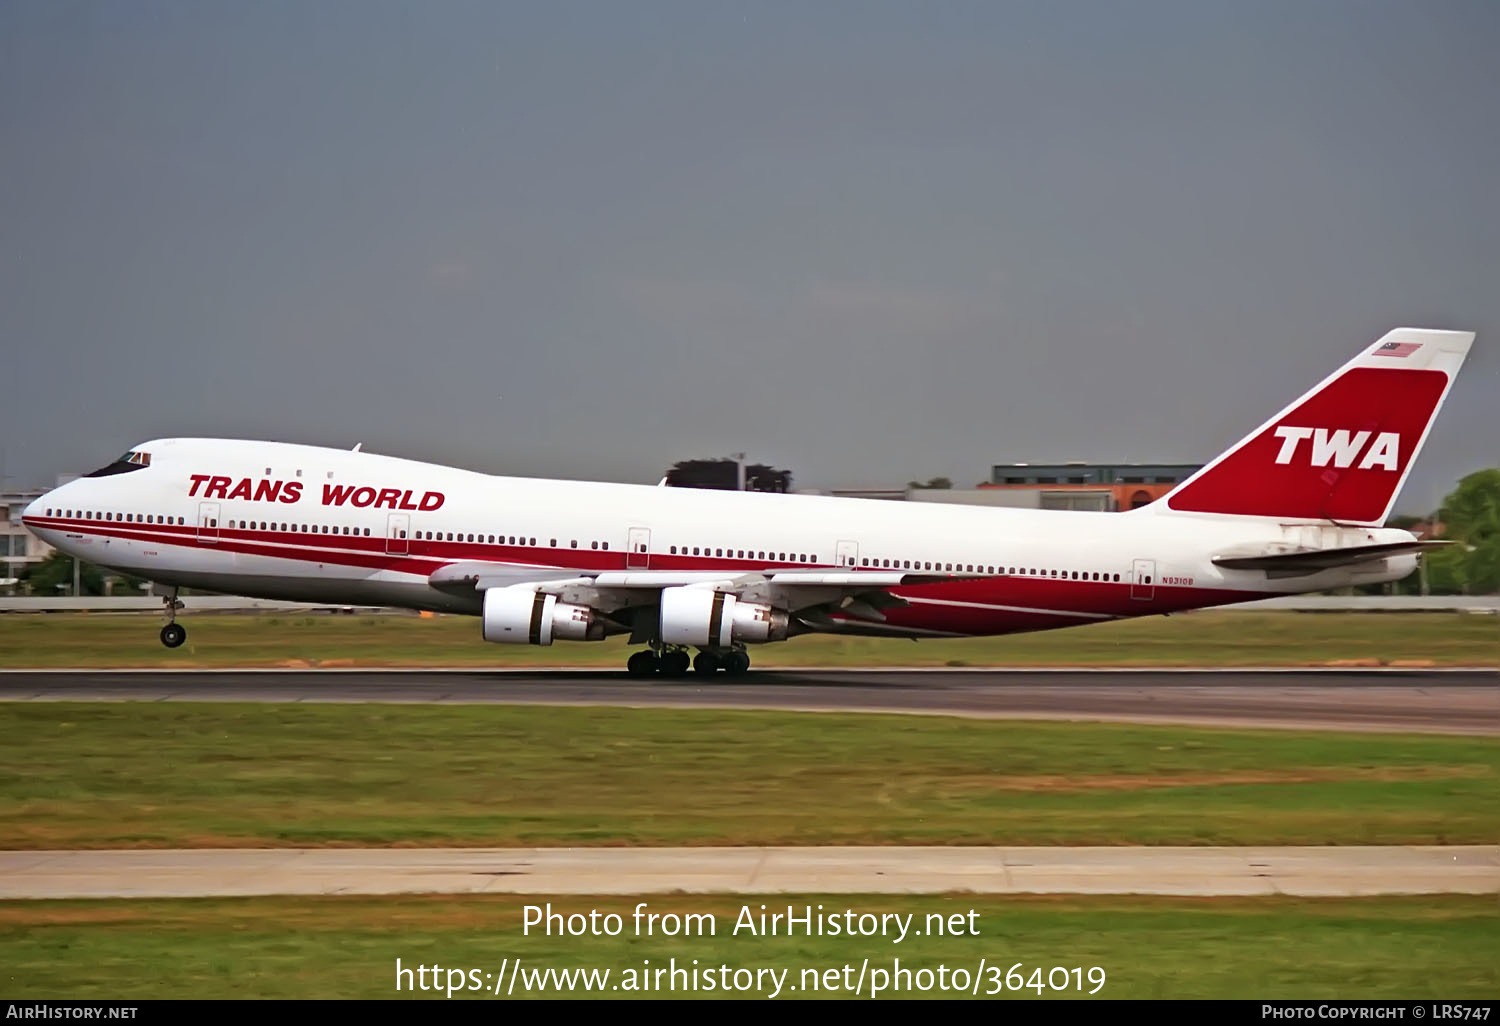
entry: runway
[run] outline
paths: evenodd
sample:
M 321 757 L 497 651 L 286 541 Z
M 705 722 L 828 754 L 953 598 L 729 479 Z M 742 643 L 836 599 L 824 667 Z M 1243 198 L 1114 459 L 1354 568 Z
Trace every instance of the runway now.
M 903 713 L 978 717 L 1500 735 L 1500 670 L 906 670 L 820 669 L 761 671 L 738 678 L 633 679 L 613 671 L 426 669 L 400 670 L 158 670 L 0 671 L 0 701 L 130 701 L 512 703 Z
M 1391 847 L 1102 848 L 940 847 L 484 849 L 281 849 L 31 852 L 0 852 L 0 899 L 135 898 L 341 894 L 628 894 L 700 893 L 903 894 L 965 892 L 993 894 L 1138 894 L 1195 896 L 1295 895 L 1348 897 L 1387 894 L 1500 893 L 1500 846 Z

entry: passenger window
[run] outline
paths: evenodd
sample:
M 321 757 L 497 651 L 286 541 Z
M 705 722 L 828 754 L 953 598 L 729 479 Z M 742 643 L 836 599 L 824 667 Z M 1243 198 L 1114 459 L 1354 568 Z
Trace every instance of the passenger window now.
M 598 549 L 598 544 L 597 540 L 591 542 L 591 549 L 596 550 Z
M 609 544 L 607 541 L 602 543 L 602 549 L 607 551 L 609 548 Z
M 670 554 L 676 554 L 678 548 L 673 544 L 670 548 Z
M 570 541 L 571 548 L 577 549 L 578 543 L 576 539 Z

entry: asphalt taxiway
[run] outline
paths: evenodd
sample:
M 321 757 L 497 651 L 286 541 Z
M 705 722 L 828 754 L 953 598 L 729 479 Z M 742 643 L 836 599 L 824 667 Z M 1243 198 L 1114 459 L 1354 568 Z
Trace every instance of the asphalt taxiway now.
M 1352 896 L 1449 893 L 1500 894 L 1500 846 L 1391 847 L 1089 847 L 920 847 L 485 849 L 260 849 L 0 852 L 0 899 L 127 898 L 276 895 L 434 893 L 452 894 L 901 893 L 1244 895 Z
M 1500 670 L 1158 670 L 822 669 L 754 671 L 742 677 L 632 679 L 621 671 L 425 669 L 400 670 L 324 669 L 312 670 L 15 670 L 0 672 L 0 701 L 128 701 L 512 703 L 903 713 L 979 717 L 1480 734 L 1500 735 Z

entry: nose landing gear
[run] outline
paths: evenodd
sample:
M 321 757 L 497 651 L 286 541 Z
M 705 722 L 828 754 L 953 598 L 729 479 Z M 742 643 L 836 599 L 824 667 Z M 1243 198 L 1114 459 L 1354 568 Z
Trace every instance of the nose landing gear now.
M 183 608 L 184 604 L 177 599 L 177 588 L 173 587 L 168 594 L 163 595 L 164 612 L 167 618 L 167 624 L 160 630 L 160 640 L 165 647 L 172 649 L 179 647 L 184 643 L 187 637 L 187 632 L 185 628 L 175 623 L 175 616 L 176 610 Z

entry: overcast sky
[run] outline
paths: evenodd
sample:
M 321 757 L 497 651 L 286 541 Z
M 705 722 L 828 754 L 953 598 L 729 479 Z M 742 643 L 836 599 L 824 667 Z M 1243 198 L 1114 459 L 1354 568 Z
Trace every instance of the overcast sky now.
M 1500 462 L 1500 4 L 1428 1 L 834 2 L 85 2 L 9 0 L 0 7 L 0 436 L 9 486 L 90 470 L 144 438 L 168 435 L 258 437 L 365 449 L 495 472 L 655 482 L 674 460 L 739 452 L 793 471 L 797 487 L 892 484 L 940 475 L 971 486 L 997 461 L 1206 461 L 1393 326 L 1475 329 L 1479 337 L 1397 508 L 1430 509 L 1461 474 Z

